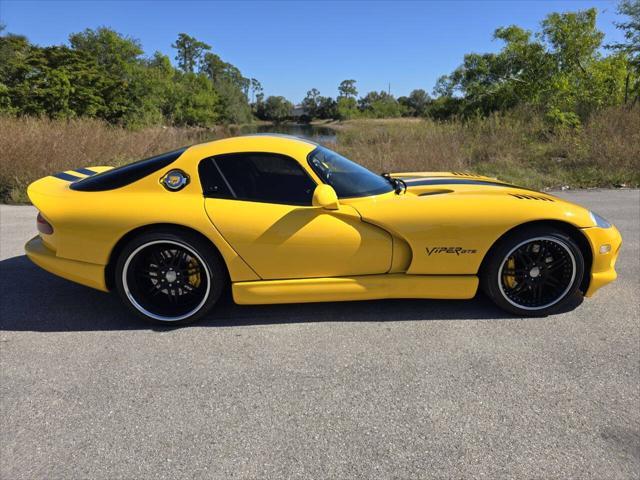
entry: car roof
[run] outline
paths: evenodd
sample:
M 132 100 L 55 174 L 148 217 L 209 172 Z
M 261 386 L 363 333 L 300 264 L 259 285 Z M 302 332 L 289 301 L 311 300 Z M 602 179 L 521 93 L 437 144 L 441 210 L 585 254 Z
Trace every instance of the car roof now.
M 204 143 L 195 145 L 196 146 L 214 145 L 220 147 L 228 144 L 230 145 L 247 144 L 258 146 L 286 145 L 294 143 L 307 145 L 315 148 L 319 145 L 312 141 L 303 138 L 290 135 L 268 133 L 256 133 L 219 139 Z
M 241 135 L 241 137 L 263 137 L 292 140 L 307 143 L 316 146 L 319 144 L 306 138 L 287 134 L 273 133 L 254 133 L 250 134 Z
M 306 139 L 286 135 L 272 134 L 252 134 L 220 139 L 209 142 L 194 145 L 188 148 L 185 153 L 190 157 L 195 158 L 197 157 L 202 158 L 208 156 L 247 152 L 268 152 L 279 153 L 295 157 L 305 157 L 312 151 L 318 147 L 318 144 Z

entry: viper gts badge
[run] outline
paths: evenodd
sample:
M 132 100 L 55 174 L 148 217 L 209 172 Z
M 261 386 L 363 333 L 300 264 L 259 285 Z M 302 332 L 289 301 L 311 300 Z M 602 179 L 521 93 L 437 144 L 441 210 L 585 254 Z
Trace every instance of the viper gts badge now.
M 427 247 L 426 250 L 428 255 L 430 256 L 435 253 L 435 254 L 439 254 L 443 253 L 460 255 L 463 254 L 474 254 L 478 251 L 474 249 L 465 249 L 461 247 L 433 247 L 431 248 Z

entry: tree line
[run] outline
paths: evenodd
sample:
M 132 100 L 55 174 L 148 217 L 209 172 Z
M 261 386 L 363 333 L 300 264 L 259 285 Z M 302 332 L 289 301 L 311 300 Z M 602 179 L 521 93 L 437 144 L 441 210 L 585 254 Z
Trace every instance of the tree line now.
M 7 33 L 0 36 L 0 113 L 12 115 L 31 115 L 55 118 L 91 117 L 126 126 L 167 125 L 207 126 L 219 123 L 246 123 L 255 118 L 279 122 L 291 119 L 294 105 L 282 96 L 265 97 L 260 81 L 243 76 L 239 69 L 213 52 L 211 46 L 183 32 L 174 42 L 176 68 L 167 55 L 157 52 L 146 58 L 139 41 L 104 27 L 70 34 L 69 45 L 41 47 L 30 43 L 25 36 Z M 493 38 L 503 43 L 498 53 L 472 53 L 465 55 L 461 65 L 452 72 L 439 78 L 430 96 L 424 89 L 415 89 L 408 95 L 397 98 L 389 92 L 373 91 L 360 96 L 354 78 L 341 81 L 336 98 L 324 96 L 315 88 L 309 90 L 295 116 L 296 120 L 406 117 L 428 117 L 440 120 L 474 117 L 524 107 L 540 112 L 552 125 L 577 126 L 593 112 L 608 106 L 626 104 L 632 106 L 640 102 L 640 0 L 622 0 L 617 9 L 626 20 L 615 25 L 623 32 L 624 41 L 613 44 L 603 44 L 604 34 L 596 28 L 597 9 L 549 14 L 541 23 L 538 31 L 532 32 L 515 25 L 497 28 Z
M 157 51 L 151 58 L 144 57 L 140 42 L 105 27 L 94 30 L 90 29 L 69 35 L 69 45 L 40 47 L 32 44 L 23 35 L 7 34 L 0 36 L 0 111 L 6 114 L 44 116 L 55 118 L 91 117 L 126 126 L 141 126 L 161 124 L 195 126 L 204 126 L 219 123 L 242 123 L 251 121 L 253 114 L 249 101 L 250 95 L 260 98 L 263 89 L 256 79 L 244 77 L 238 68 L 213 53 L 210 46 L 182 32 L 172 46 L 176 51 L 177 68 L 173 66 L 168 56 Z
M 465 55 L 462 64 L 451 73 L 439 78 L 431 96 L 423 89 L 415 89 L 407 96 L 396 98 L 386 91 L 370 92 L 359 98 L 355 80 L 344 80 L 338 88 L 339 94 L 336 99 L 321 96 L 317 89 L 310 90 L 303 102 L 308 117 L 334 119 L 400 117 L 427 117 L 442 120 L 483 116 L 520 107 L 524 107 L 542 113 L 548 122 L 555 125 L 577 126 L 595 111 L 605 107 L 625 104 L 631 106 L 640 102 L 640 0 L 622 0 L 617 10 L 629 20 L 615 24 L 624 33 L 624 41 L 612 44 L 603 44 L 604 34 L 596 28 L 597 9 L 563 13 L 552 13 L 541 22 L 539 31 L 534 33 L 515 25 L 495 29 L 494 38 L 504 43 L 498 53 L 472 53 Z

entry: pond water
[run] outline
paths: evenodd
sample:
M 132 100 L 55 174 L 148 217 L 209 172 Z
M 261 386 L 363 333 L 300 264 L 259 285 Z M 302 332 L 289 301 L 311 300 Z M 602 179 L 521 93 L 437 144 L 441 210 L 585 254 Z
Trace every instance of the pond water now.
M 248 125 L 244 126 L 239 130 L 239 134 L 264 133 L 274 133 L 290 135 L 305 138 L 323 144 L 332 143 L 336 143 L 337 138 L 335 130 L 325 127 L 315 125 L 299 124 L 283 124 L 281 125 Z

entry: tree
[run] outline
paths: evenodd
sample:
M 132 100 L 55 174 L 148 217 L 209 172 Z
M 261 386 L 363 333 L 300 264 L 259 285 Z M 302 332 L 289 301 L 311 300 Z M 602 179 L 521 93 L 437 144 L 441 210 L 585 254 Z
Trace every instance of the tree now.
M 177 54 L 175 58 L 177 60 L 179 68 L 188 73 L 192 73 L 200 63 L 205 52 L 211 49 L 211 46 L 194 38 L 189 35 L 184 33 L 180 33 L 176 41 L 171 47 L 177 50 Z
M 262 115 L 264 119 L 279 123 L 283 122 L 289 118 L 294 105 L 285 98 L 281 96 L 269 96 L 264 103 Z
M 83 53 L 87 58 L 91 58 L 97 64 L 98 72 L 94 77 L 100 79 L 93 88 L 94 93 L 102 100 L 104 107 L 95 112 L 97 116 L 113 123 L 128 123 L 134 118 L 144 116 L 144 96 L 146 77 L 142 72 L 143 64 L 141 57 L 143 51 L 138 40 L 124 36 L 113 30 L 105 27 L 101 27 L 95 30 L 87 29 L 82 32 L 74 33 L 69 36 L 69 41 L 73 51 Z
M 420 116 L 424 115 L 426 108 L 430 104 L 431 99 L 427 92 L 422 89 L 417 89 L 412 91 L 408 97 L 400 97 L 398 101 L 405 109 L 405 114 L 409 116 Z
M 172 103 L 175 92 L 179 89 L 180 74 L 172 65 L 169 57 L 159 52 L 155 52 L 152 58 L 143 60 L 138 68 L 132 69 L 131 84 L 132 95 L 136 100 L 124 116 L 123 121 L 128 127 L 138 127 L 168 123 L 173 123 L 173 115 L 176 107 Z
M 449 96 L 439 96 L 431 102 L 425 111 L 425 116 L 437 120 L 448 120 L 460 116 L 463 109 L 464 98 Z
M 604 35 L 596 27 L 597 12 L 594 8 L 582 11 L 563 13 L 553 13 L 547 16 L 541 25 L 542 29 L 541 37 L 549 47 L 548 52 L 554 63 L 554 71 L 547 81 L 548 89 L 545 93 L 544 98 L 549 118 L 553 123 L 561 126 L 566 123 L 573 125 L 578 123 L 572 116 L 576 116 L 578 120 L 584 120 L 595 110 L 604 106 L 618 103 L 621 97 L 624 74 L 613 74 L 617 70 L 614 64 L 606 65 L 610 60 L 603 59 L 599 51 Z M 603 83 L 602 78 L 603 69 L 609 71 L 614 85 Z M 554 114 L 559 111 L 559 115 Z M 568 122 L 563 121 L 567 118 Z
M 100 66 L 111 72 L 122 72 L 129 65 L 136 62 L 143 53 L 139 40 L 124 36 L 109 28 L 101 27 L 96 30 L 86 29 L 82 32 L 71 34 L 68 39 L 72 49 L 85 52 L 91 56 L 96 62 Z
M 264 99 L 264 93 L 263 88 L 260 82 L 256 79 L 252 78 L 251 81 L 252 101 L 250 105 L 252 113 L 256 116 L 258 116 L 258 112 L 262 110 L 262 106 Z
M 244 94 L 248 96 L 248 91 L 251 86 L 251 80 L 244 77 L 239 69 L 233 65 L 222 60 L 218 55 L 209 52 L 204 55 L 201 64 L 201 71 L 206 74 L 214 83 L 220 81 L 224 80 L 234 85 L 239 89 L 242 90 Z
M 251 103 L 255 103 L 259 95 L 263 94 L 263 88 L 260 82 L 256 79 L 251 77 L 250 81 L 251 91 Z
M 368 93 L 365 97 L 360 98 L 358 102 L 360 111 L 364 113 L 367 116 L 375 118 L 390 118 L 402 116 L 403 108 L 392 95 L 385 91 L 377 92 L 373 91 Z
M 169 114 L 172 124 L 188 126 L 208 126 L 212 125 L 219 120 L 219 98 L 215 90 L 211 81 L 204 75 L 192 73 L 178 73 L 176 77 L 175 87 L 172 91 L 172 96 L 169 103 L 171 107 Z
M 626 58 L 628 63 L 628 70 L 625 80 L 625 89 L 624 102 L 628 103 L 629 99 L 633 97 L 633 104 L 637 103 L 640 99 L 640 0 L 622 0 L 618 7 L 618 13 L 627 16 L 629 20 L 622 22 L 617 22 L 616 27 L 624 32 L 625 41 L 607 45 L 608 48 L 623 54 Z
M 2 93 L 0 107 L 3 111 L 23 115 L 46 115 L 52 118 L 66 118 L 78 116 L 101 116 L 107 113 L 106 104 L 101 94 L 105 84 L 105 74 L 88 53 L 61 46 L 43 48 L 30 45 L 26 37 L 9 34 L 0 38 L 0 82 Z
M 318 113 L 320 93 L 316 88 L 312 88 L 312 89 L 308 91 L 305 98 L 303 99 L 302 104 L 305 113 L 305 117 L 309 119 L 318 118 Z
M 447 113 L 469 117 L 476 115 L 487 115 L 495 111 L 504 111 L 524 104 L 545 113 L 551 124 L 563 126 L 577 125 L 594 111 L 605 106 L 619 104 L 623 99 L 625 68 L 621 55 L 613 55 L 604 58 L 599 50 L 604 35 L 596 27 L 596 9 L 589 9 L 584 11 L 550 14 L 541 23 L 540 32 L 535 35 L 515 25 L 495 29 L 494 38 L 505 43 L 498 53 L 476 53 L 465 55 L 462 64 L 451 73 L 439 79 L 433 93 L 445 99 L 428 108 L 429 115 L 443 115 Z
M 357 80 L 349 79 L 351 80 L 343 80 L 340 84 L 338 88 L 339 94 L 338 98 L 354 98 L 359 94 L 355 85 Z
M 425 90 L 421 89 L 416 89 L 411 92 L 409 96 L 409 100 L 408 105 L 412 110 L 416 116 L 421 116 L 429 103 L 431 99 L 429 95 Z
M 616 27 L 624 32 L 625 42 L 617 43 L 609 45 L 608 47 L 626 52 L 631 58 L 635 66 L 640 66 L 640 0 L 622 0 L 618 7 L 618 13 L 629 17 L 627 21 L 623 22 L 616 22 Z
M 229 63 L 224 61 L 216 54 L 209 52 L 205 54 L 201 63 L 201 72 L 207 75 L 212 82 L 220 98 L 220 119 L 226 123 L 246 123 L 250 121 L 252 112 L 248 100 L 249 90 L 253 84 L 259 86 L 258 80 L 245 78 L 237 67 Z
M 596 51 L 600 46 L 605 35 L 596 28 L 597 11 L 594 7 L 585 11 L 549 14 L 542 23 L 542 34 L 544 38 L 551 46 L 552 54 L 556 56 L 558 67 L 562 71 L 579 69 L 586 73 L 587 64 L 595 58 Z
M 148 125 L 167 124 L 209 126 L 216 122 L 248 122 L 252 119 L 248 98 L 249 89 L 258 87 L 260 82 L 243 77 L 237 68 L 214 55 L 207 56 L 207 70 L 186 72 L 176 69 L 167 56 L 157 52 L 150 58 L 144 58 L 140 41 L 122 35 L 109 28 L 103 27 L 71 34 L 69 38 L 70 46 L 41 47 L 30 44 L 26 37 L 8 34 L 0 35 L 0 112 L 21 115 L 44 115 L 53 118 L 94 117 L 103 119 L 110 123 L 134 128 Z M 193 70 L 202 63 L 202 49 L 210 47 L 184 34 L 179 39 L 184 68 Z
M 252 111 L 245 94 L 238 86 L 228 79 L 220 79 L 214 83 L 215 90 L 220 99 L 219 108 L 219 118 L 222 122 L 236 124 L 249 123 L 252 118 Z
M 359 112 L 356 99 L 352 97 L 346 97 L 338 97 L 336 104 L 336 118 L 340 120 L 345 120 L 353 118 L 358 116 Z
M 30 54 L 30 46 L 26 37 L 20 35 L 9 34 L 0 36 L 0 111 L 7 113 L 20 113 L 22 99 L 16 98 L 16 89 L 17 85 L 27 82 L 31 68 L 28 64 L 27 60 Z
M 332 119 L 337 118 L 337 105 L 335 100 L 331 97 L 327 97 L 319 96 L 317 100 L 317 108 L 316 112 L 317 118 L 322 119 Z

